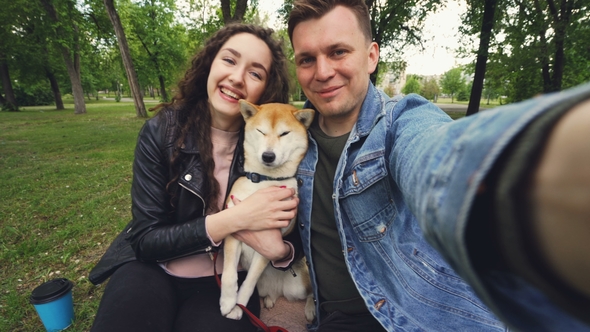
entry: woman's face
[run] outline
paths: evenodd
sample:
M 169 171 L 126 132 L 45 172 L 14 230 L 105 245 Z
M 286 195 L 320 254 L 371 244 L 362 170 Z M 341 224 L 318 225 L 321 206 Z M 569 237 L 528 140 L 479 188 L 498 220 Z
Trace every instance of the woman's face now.
M 238 131 L 242 123 L 242 115 L 240 114 L 238 100 L 244 99 L 252 103 L 257 104 L 260 97 L 266 87 L 272 61 L 271 51 L 264 41 L 249 33 L 240 33 L 231 37 L 221 48 L 213 60 L 207 82 L 207 90 L 210 109 L 212 116 L 212 126 L 219 129 L 229 131 Z

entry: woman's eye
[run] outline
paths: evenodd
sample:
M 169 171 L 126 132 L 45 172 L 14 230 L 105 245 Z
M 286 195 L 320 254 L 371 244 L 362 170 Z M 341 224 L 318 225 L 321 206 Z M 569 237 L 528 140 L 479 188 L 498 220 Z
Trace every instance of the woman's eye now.
M 229 58 L 224 58 L 223 61 L 229 64 L 233 64 L 231 65 L 235 64 L 235 61 L 233 59 Z
M 255 72 L 251 72 L 251 75 L 260 80 L 262 80 L 262 75 L 258 74 L 260 73 Z
M 309 64 L 313 61 L 312 58 L 303 58 L 299 61 L 299 65 L 305 65 Z

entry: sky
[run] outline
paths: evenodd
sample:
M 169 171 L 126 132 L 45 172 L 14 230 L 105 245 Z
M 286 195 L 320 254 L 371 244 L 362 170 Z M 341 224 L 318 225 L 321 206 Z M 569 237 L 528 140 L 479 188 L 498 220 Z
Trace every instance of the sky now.
M 426 19 L 423 32 L 425 50 L 423 51 L 416 47 L 407 49 L 401 58 L 408 63 L 406 74 L 431 75 L 441 75 L 459 64 L 465 64 L 466 60 L 456 58 L 454 50 L 458 47 L 458 28 L 461 23 L 460 18 L 461 13 L 465 11 L 464 4 L 459 4 L 458 1 L 449 1 L 448 5 Z M 276 17 L 276 11 L 282 2 L 274 0 L 259 0 L 259 9 L 264 12 L 269 13 L 270 18 Z
M 437 13 L 429 15 L 425 22 L 423 32 L 425 51 L 423 52 L 416 48 L 408 50 L 402 57 L 408 64 L 406 71 L 407 74 L 429 75 L 440 75 L 458 65 L 467 63 L 467 61 L 456 57 L 455 52 L 459 45 L 458 41 L 460 38 L 458 34 L 458 28 L 461 23 L 460 16 L 465 10 L 465 4 L 460 4 L 456 1 L 449 1 L 448 5 Z

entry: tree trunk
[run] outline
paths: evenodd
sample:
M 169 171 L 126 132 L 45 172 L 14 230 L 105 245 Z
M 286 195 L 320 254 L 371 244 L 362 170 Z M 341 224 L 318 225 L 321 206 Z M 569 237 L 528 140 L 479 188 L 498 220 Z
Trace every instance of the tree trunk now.
M 247 9 L 248 0 L 236 0 L 236 4 L 235 11 L 233 15 L 231 13 L 231 0 L 221 0 L 221 4 L 222 14 L 224 22 L 224 25 L 229 25 L 227 24 L 238 22 L 242 22 L 244 18 L 245 13 Z
M 60 90 L 56 79 L 54 74 L 48 69 L 46 69 L 46 75 L 50 83 L 54 98 L 57 110 L 63 110 L 65 109 Z
M 136 110 L 137 117 L 147 117 L 147 114 L 141 91 L 136 72 L 135 71 L 125 34 L 118 14 L 114 6 L 114 0 L 104 0 L 105 7 L 115 31 L 117 38 L 122 59 L 127 76 L 132 97 L 133 97 Z
M 486 68 L 488 57 L 489 45 L 493 28 L 495 12 L 496 10 L 497 0 L 485 0 L 484 12 L 480 37 L 480 43 L 476 63 L 473 83 L 466 115 L 467 116 L 477 113 L 479 110 L 481 99 Z
M 7 109 L 14 111 L 18 111 L 18 105 L 12 86 L 12 82 L 10 78 L 8 65 L 4 59 L 3 54 L 0 54 L 0 73 L 2 84 L 4 91 L 6 97 L 3 102 L 6 106 Z
M 70 50 L 64 46 L 60 46 L 61 50 L 69 77 L 71 82 L 72 88 L 72 94 L 74 98 L 75 114 L 82 114 L 86 113 L 85 101 L 84 96 L 84 92 L 82 87 L 79 64 L 79 53 L 75 51 L 74 59 L 71 58 L 70 54 Z
M 73 60 L 71 54 L 71 49 L 67 46 L 63 44 L 59 44 L 59 48 L 62 54 L 71 83 L 72 89 L 72 94 L 74 98 L 75 114 L 82 114 L 86 113 L 84 94 L 81 81 L 80 68 L 80 57 L 78 47 L 78 39 L 74 38 L 74 43 Z M 49 16 L 52 19 L 56 26 L 56 32 L 58 36 L 63 35 L 63 31 L 59 26 L 64 23 L 60 21 L 54 6 L 49 0 L 41 0 L 41 2 Z M 78 28 L 76 24 L 72 23 L 74 34 L 78 34 Z
M 559 11 L 555 7 L 555 3 L 552 1 L 548 1 L 552 13 L 555 21 L 554 26 L 555 36 L 554 34 L 555 46 L 554 63 L 552 80 L 552 91 L 560 91 L 562 88 L 563 77 L 565 62 L 565 50 L 564 52 L 567 26 L 570 24 L 574 1 L 561 1 Z
M 163 76 L 161 75 L 158 76 L 159 80 L 161 93 L 162 97 L 162 101 L 167 102 L 169 101 L 168 98 L 166 90 L 165 80 Z

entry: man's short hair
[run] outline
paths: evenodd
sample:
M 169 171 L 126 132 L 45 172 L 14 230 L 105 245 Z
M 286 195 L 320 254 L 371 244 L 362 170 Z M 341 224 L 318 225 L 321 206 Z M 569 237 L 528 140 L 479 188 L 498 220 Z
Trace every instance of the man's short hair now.
M 372 31 L 369 10 L 364 0 L 295 0 L 288 21 L 288 34 L 291 41 L 292 42 L 293 31 L 298 24 L 312 19 L 318 19 L 322 17 L 332 10 L 337 6 L 342 6 L 351 10 L 356 17 L 360 28 L 368 43 L 372 41 Z

